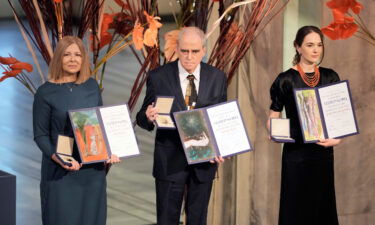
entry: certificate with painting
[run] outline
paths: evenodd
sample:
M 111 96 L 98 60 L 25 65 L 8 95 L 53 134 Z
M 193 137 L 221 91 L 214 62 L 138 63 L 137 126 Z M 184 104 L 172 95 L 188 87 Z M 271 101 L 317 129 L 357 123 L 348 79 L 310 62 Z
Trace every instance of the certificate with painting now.
M 334 138 L 340 138 L 352 135 L 358 134 L 358 127 L 354 110 L 350 91 L 349 82 L 347 80 L 319 87 L 313 88 L 295 89 L 294 94 L 299 118 L 305 144 L 306 143 L 313 143 L 317 142 L 321 139 Z
M 239 109 L 237 101 L 231 101 L 219 104 L 204 108 L 196 109 L 187 111 L 175 112 L 174 116 L 176 124 L 188 163 L 192 164 L 210 161 L 211 160 L 218 156 L 226 157 L 246 152 L 253 150 Z
M 128 107 L 125 103 L 121 105 L 88 108 L 68 111 L 74 132 L 75 139 L 78 147 L 82 163 L 85 164 L 99 162 L 108 160 L 113 153 L 119 157 L 128 157 L 138 155 L 140 154 L 131 119 Z

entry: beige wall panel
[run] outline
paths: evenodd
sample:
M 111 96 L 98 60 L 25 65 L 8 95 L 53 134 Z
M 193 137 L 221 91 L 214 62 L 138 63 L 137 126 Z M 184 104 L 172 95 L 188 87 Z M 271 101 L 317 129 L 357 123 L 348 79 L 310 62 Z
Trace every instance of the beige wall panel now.
M 342 225 L 369 225 L 374 223 L 375 205 L 375 137 L 374 139 L 375 128 L 374 124 L 375 118 L 375 65 L 374 61 L 375 57 L 375 47 L 355 37 L 344 40 L 334 41 L 326 39 L 326 52 L 324 63 L 327 67 L 331 67 L 338 72 L 342 80 L 347 79 L 349 80 L 353 97 L 360 133 L 359 135 L 344 139 L 344 143 L 335 149 L 335 170 L 336 194 L 340 223 Z M 364 5 L 364 9 L 360 15 L 374 35 L 375 33 L 375 1 L 371 0 L 361 0 L 360 2 Z M 332 20 L 332 16 L 330 10 L 324 6 L 322 17 L 323 26 L 328 25 Z
M 229 87 L 228 94 L 229 99 L 237 98 L 255 151 L 249 153 L 243 154 L 226 161 L 219 169 L 219 179 L 216 181 L 213 193 L 214 203 L 210 205 L 209 224 L 214 225 L 277 225 L 279 202 L 281 155 L 281 150 L 280 145 L 272 143 L 268 140 L 268 132 L 266 128 L 266 123 L 269 111 L 270 100 L 269 97 L 269 89 L 272 82 L 276 76 L 282 69 L 282 16 L 278 16 L 272 21 L 254 43 L 252 48 L 244 59 L 236 76 L 232 81 Z
M 252 193 L 254 200 L 254 211 L 255 218 L 252 218 L 254 224 L 265 225 L 272 225 L 277 224 L 279 204 L 280 182 L 281 156 L 281 152 L 280 145 L 268 141 L 268 132 L 266 128 L 266 122 L 268 117 L 270 101 L 269 92 L 270 87 L 277 74 L 281 72 L 282 68 L 282 57 L 283 29 L 282 16 L 280 15 L 274 19 L 272 23 L 268 25 L 262 34 L 258 37 L 254 43 L 250 58 L 250 71 L 248 75 L 250 78 L 250 89 L 249 93 L 251 105 L 254 111 L 255 117 L 255 133 L 256 137 L 254 141 L 255 151 L 254 172 L 255 176 L 254 181 L 254 189 Z

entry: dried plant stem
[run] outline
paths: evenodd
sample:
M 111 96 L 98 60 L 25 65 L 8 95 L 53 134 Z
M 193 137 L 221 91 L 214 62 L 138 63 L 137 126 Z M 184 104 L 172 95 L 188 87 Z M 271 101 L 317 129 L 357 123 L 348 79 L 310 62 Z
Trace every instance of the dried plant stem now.
M 106 55 L 103 56 L 101 60 L 97 63 L 92 73 L 94 74 L 95 73 L 99 70 L 100 66 L 101 66 L 107 61 L 122 50 L 126 47 L 133 43 L 132 41 L 127 41 L 128 37 L 133 33 L 130 33 L 124 37 L 111 48 Z
M 30 53 L 31 53 L 33 60 L 36 66 L 41 79 L 41 80 L 42 85 L 45 81 L 45 77 L 42 71 L 37 57 L 36 56 L 35 51 L 34 51 L 30 42 L 20 22 L 14 12 L 13 11 L 14 17 L 18 25 L 24 40 Z
M 45 45 L 51 58 L 52 58 L 53 54 L 53 51 L 51 45 L 50 39 L 49 39 L 45 24 L 42 16 L 40 10 L 37 0 L 33 0 L 33 3 L 37 13 L 40 24 L 41 29 L 43 36 L 43 40 L 44 38 Z

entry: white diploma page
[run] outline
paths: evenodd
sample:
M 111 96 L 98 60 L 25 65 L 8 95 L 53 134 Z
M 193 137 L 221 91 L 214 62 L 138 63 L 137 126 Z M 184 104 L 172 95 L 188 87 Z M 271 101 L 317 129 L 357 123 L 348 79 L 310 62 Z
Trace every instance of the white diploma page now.
M 140 154 L 136 138 L 134 132 L 130 115 L 127 105 L 123 103 L 123 105 L 112 106 L 108 107 L 103 107 L 99 108 L 103 125 L 109 146 L 111 153 L 116 155 L 119 157 L 127 157 L 136 155 Z
M 351 135 L 358 133 L 356 121 L 350 95 L 348 83 L 347 81 L 343 81 L 336 84 L 331 85 L 324 87 L 318 88 L 318 93 L 321 105 L 322 112 L 325 122 L 327 134 L 328 138 L 334 138 L 346 136 Z
M 251 146 L 238 106 L 236 101 L 232 101 L 212 107 L 207 108 L 207 113 L 213 133 L 214 134 L 220 155 L 223 157 L 236 154 L 247 151 L 252 150 Z

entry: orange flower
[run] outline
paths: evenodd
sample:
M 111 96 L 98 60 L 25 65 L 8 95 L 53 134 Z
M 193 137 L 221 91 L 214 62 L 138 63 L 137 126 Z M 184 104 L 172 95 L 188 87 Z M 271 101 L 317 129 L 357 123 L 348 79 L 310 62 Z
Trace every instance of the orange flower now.
M 138 21 L 136 21 L 133 31 L 132 37 L 133 41 L 134 44 L 136 49 L 138 50 L 142 49 L 143 45 L 143 33 L 144 29 Z
M 60 3 L 64 0 L 54 0 L 55 3 Z
M 345 14 L 346 13 L 348 12 L 349 8 L 356 14 L 359 14 L 362 8 L 363 8 L 362 4 L 361 4 L 355 0 L 332 0 L 328 2 L 327 1 L 327 6 L 332 9 L 336 9 Z
M 145 11 L 144 10 L 144 14 L 146 17 L 147 21 L 149 24 L 149 29 L 151 29 L 156 30 L 162 26 L 162 25 L 158 20 L 162 19 L 159 17 L 155 17 L 148 15 L 149 14 Z
M 354 24 L 354 19 L 353 17 L 349 17 L 342 13 L 340 9 L 333 9 L 332 11 L 334 16 L 334 20 L 331 24 L 326 27 L 322 28 L 321 31 L 332 40 L 343 39 L 349 38 L 351 36 L 358 30 L 358 26 L 355 22 Z
M 158 28 L 159 28 L 163 25 L 157 20 L 160 20 L 160 17 L 155 17 L 148 15 L 146 11 L 144 11 L 144 15 L 145 15 L 147 20 L 149 24 L 149 28 L 145 31 L 144 36 L 144 41 L 143 39 L 144 44 L 150 47 L 157 45 L 157 40 Z
M 8 65 L 13 64 L 19 62 L 16 58 L 12 57 L 1 57 L 0 55 L 0 64 Z
M 164 51 L 164 52 L 166 60 L 170 62 L 171 61 L 175 61 L 178 57 L 177 50 L 176 52 L 178 39 L 179 31 L 181 30 L 173 30 L 168 32 L 164 35 L 165 42 Z
M 17 62 L 9 67 L 13 70 L 23 70 L 23 69 L 29 72 L 32 72 L 33 70 L 33 68 L 31 64 L 23 62 Z
M 156 45 L 157 45 L 157 37 L 158 31 L 154 29 L 149 28 L 149 29 L 146 30 L 144 34 L 144 38 L 143 43 L 147 46 L 152 47 Z

